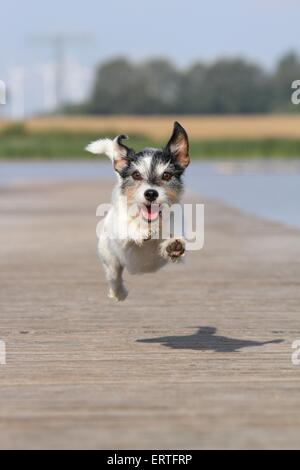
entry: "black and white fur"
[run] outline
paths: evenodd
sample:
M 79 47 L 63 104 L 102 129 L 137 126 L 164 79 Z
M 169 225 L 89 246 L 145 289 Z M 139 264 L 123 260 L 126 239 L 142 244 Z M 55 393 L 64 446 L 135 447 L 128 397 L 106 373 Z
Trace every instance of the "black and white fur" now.
M 178 260 L 184 255 L 185 245 L 183 239 L 173 239 L 151 238 L 151 224 L 146 220 L 142 229 L 138 217 L 140 209 L 150 217 L 162 217 L 157 208 L 178 203 L 183 191 L 182 175 L 190 162 L 189 153 L 189 145 L 187 133 L 179 123 L 175 122 L 172 136 L 164 149 L 146 148 L 137 153 L 122 143 L 128 136 L 120 136 L 113 140 L 103 139 L 92 143 L 85 149 L 94 154 L 106 154 L 112 161 L 118 177 L 118 183 L 113 192 L 112 205 L 103 223 L 98 246 L 100 258 L 103 264 L 109 287 L 109 297 L 119 301 L 125 300 L 128 293 L 123 283 L 122 274 L 125 267 L 132 274 L 155 272 L 170 261 Z M 125 239 L 118 236 L 118 231 L 126 226 L 127 234 Z M 137 208 L 136 214 L 128 216 L 127 210 L 130 205 Z

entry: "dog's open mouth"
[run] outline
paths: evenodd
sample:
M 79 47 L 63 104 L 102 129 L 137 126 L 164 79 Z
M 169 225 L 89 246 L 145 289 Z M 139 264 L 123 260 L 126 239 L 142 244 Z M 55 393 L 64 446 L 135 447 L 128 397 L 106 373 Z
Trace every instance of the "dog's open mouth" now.
M 159 217 L 161 213 L 161 208 L 159 204 L 153 204 L 149 205 L 145 205 L 141 206 L 141 213 L 144 219 L 149 222 L 153 222 L 157 220 Z

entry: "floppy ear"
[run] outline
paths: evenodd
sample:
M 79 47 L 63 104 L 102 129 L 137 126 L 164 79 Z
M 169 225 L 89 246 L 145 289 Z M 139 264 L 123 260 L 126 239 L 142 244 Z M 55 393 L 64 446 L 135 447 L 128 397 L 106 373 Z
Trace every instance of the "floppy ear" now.
M 188 166 L 190 162 L 189 151 L 189 143 L 188 136 L 184 128 L 176 121 L 174 124 L 174 127 L 172 136 L 166 147 L 166 149 L 172 156 L 175 161 L 184 169 Z
M 101 139 L 97 141 L 93 142 L 86 147 L 86 150 L 94 154 L 105 154 L 110 158 L 114 165 L 115 170 L 119 173 L 127 166 L 130 159 L 134 156 L 135 152 L 122 143 L 123 140 L 127 140 L 128 136 L 124 135 L 120 135 L 113 140 L 109 139 Z

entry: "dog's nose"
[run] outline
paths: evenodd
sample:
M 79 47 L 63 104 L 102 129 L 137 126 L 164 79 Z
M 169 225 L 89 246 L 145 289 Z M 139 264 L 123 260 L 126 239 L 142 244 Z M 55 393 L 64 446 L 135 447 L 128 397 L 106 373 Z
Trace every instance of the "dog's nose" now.
M 145 191 L 144 195 L 147 201 L 152 202 L 153 202 L 158 198 L 159 194 L 156 190 L 152 189 L 147 189 L 149 190 Z

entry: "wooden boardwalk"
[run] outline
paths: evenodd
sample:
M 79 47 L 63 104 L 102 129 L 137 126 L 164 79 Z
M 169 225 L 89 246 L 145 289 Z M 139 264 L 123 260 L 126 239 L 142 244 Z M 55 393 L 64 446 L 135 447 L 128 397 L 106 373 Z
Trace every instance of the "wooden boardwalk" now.
M 300 337 L 300 232 L 272 223 L 262 221 L 221 204 L 211 202 L 206 205 L 206 241 L 204 250 L 187 256 L 185 266 L 170 266 L 157 274 L 127 279 L 131 295 L 126 303 L 118 305 L 107 298 L 104 280 L 96 255 L 96 203 L 109 200 L 110 184 L 88 182 L 12 188 L 0 191 L 0 340 L 6 341 L 7 365 L 0 365 L 0 447 L 12 449 L 167 448 L 300 448 L 300 366 L 291 364 L 292 342 Z

